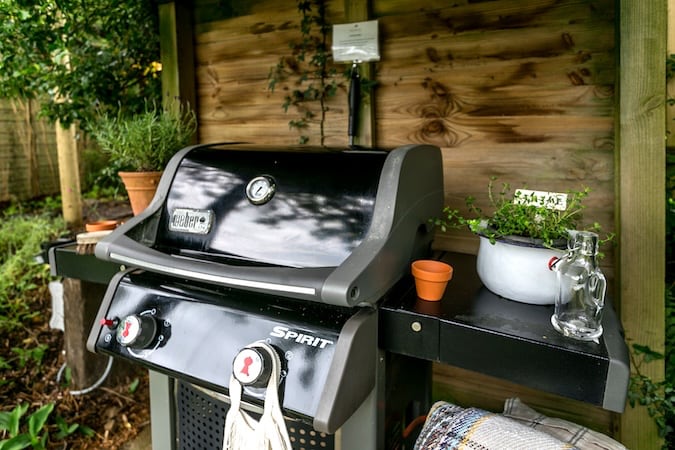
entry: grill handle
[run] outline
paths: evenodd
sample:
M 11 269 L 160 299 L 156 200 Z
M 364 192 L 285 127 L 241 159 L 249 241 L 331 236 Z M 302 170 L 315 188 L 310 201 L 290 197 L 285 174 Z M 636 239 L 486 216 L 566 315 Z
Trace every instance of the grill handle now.
M 281 267 L 240 267 L 223 264 L 216 264 L 200 260 L 177 258 L 148 247 L 126 236 L 123 229 L 126 224 L 96 244 L 95 253 L 98 258 L 117 262 L 121 264 L 171 276 L 265 293 L 272 293 L 300 299 L 317 301 L 320 287 L 322 282 L 332 270 L 332 268 L 318 268 L 300 269 Z

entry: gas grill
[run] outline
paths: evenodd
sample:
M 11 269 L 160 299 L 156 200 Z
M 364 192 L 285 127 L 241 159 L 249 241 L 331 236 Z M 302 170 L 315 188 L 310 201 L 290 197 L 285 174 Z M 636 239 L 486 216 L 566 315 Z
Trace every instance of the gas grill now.
M 427 221 L 439 213 L 443 203 L 442 163 L 438 147 L 411 144 L 390 151 L 372 150 L 269 148 L 240 145 L 190 146 L 177 154 L 167 166 L 151 205 L 96 245 L 96 257 L 129 267 L 112 278 L 99 310 L 100 322 L 93 327 L 87 345 L 90 350 L 133 361 L 150 369 L 154 449 L 222 449 L 224 417 L 229 407 L 228 383 L 234 367 L 252 343 L 262 341 L 272 346 L 281 359 L 280 401 L 294 449 L 333 449 L 356 450 L 402 448 L 401 416 L 428 409 L 430 366 L 418 365 L 415 371 L 405 370 L 407 357 L 386 354 L 378 348 L 378 304 L 411 288 L 407 274 L 411 260 L 428 256 L 432 236 Z M 244 387 L 242 401 L 253 414 L 260 413 L 265 391 L 253 382 Z

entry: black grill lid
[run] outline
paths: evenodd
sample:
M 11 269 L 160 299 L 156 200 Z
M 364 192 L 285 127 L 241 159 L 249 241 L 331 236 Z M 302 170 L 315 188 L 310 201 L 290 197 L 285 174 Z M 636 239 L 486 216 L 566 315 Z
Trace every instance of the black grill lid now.
M 177 154 L 166 168 L 153 202 L 144 212 L 130 220 L 97 245 L 95 253 L 98 257 L 168 275 L 343 306 L 375 303 L 408 269 L 409 262 L 428 253 L 431 237 L 427 219 L 439 215 L 443 201 L 442 163 L 439 148 L 426 145 L 409 145 L 390 151 L 360 151 L 325 149 L 296 149 L 224 145 L 188 147 Z
M 262 151 L 258 152 L 216 152 L 201 148 L 188 153 L 180 163 L 173 180 L 162 214 L 156 247 L 168 253 L 224 261 L 232 259 L 289 267 L 334 267 L 340 265 L 364 238 L 371 224 L 378 183 L 387 152 L 332 152 L 310 153 Z M 212 220 L 208 230 L 189 223 L 203 218 L 202 222 Z M 272 184 L 268 199 L 257 199 L 254 195 L 263 195 L 269 187 L 265 183 Z

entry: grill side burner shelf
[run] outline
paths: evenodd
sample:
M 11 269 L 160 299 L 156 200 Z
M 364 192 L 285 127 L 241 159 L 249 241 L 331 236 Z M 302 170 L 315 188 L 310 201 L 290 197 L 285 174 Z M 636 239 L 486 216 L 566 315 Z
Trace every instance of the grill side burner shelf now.
M 441 302 L 429 302 L 419 300 L 412 289 L 400 296 L 385 300 L 379 311 L 381 323 L 380 346 L 391 352 L 449 364 L 537 389 L 599 406 L 615 412 L 623 412 L 626 402 L 630 371 L 629 356 L 621 325 L 611 304 L 607 303 L 603 316 L 603 334 L 598 343 L 577 341 L 563 336 L 553 329 L 550 320 L 553 310 L 553 305 L 531 305 L 501 298 L 483 286 L 476 272 L 476 256 L 454 253 L 445 253 L 441 259 L 454 266 L 454 274 Z

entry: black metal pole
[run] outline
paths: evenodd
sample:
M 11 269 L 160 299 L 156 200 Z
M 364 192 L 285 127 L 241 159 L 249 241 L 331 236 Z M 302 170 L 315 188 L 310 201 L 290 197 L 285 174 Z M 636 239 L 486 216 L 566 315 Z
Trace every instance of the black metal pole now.
M 349 92 L 349 120 L 348 127 L 349 145 L 354 147 L 354 139 L 357 135 L 358 131 L 358 125 L 359 121 L 358 115 L 360 104 L 360 76 L 357 62 L 352 64 L 351 77 Z

